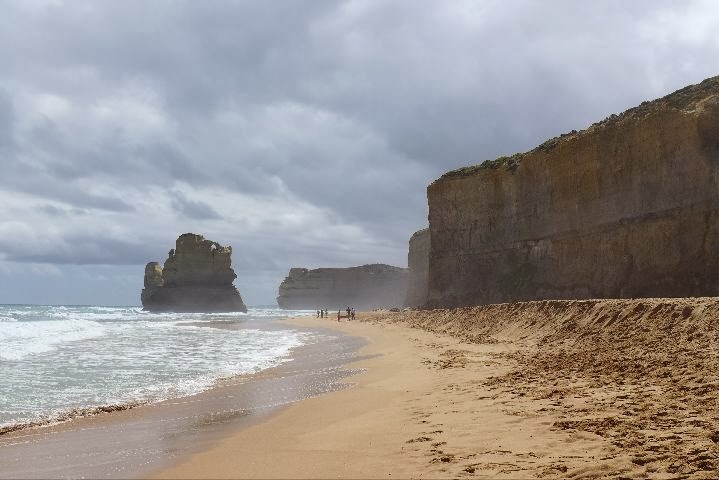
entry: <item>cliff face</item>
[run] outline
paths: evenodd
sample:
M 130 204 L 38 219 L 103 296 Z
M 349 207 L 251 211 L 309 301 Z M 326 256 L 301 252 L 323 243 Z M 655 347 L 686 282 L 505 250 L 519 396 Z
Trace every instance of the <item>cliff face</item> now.
M 431 239 L 428 304 L 435 306 L 462 306 L 539 299 L 622 298 L 660 296 L 711 296 L 719 294 L 719 189 L 719 76 L 595 124 L 586 130 L 555 138 L 527 153 L 449 172 L 428 187 Z
M 188 233 L 178 237 L 175 249 L 171 250 L 163 267 L 156 262 L 149 262 L 145 269 L 144 288 L 141 295 L 143 308 L 150 311 L 211 312 L 248 311 L 238 291 L 232 284 L 236 276 L 231 266 L 232 247 L 224 247 L 199 235 Z
M 430 232 L 427 227 L 414 233 L 409 241 L 408 262 L 409 272 L 409 276 L 407 293 L 404 304 L 407 307 L 420 307 L 426 304 L 428 291 L 429 260 L 430 248 Z
M 349 305 L 361 311 L 376 308 L 402 306 L 407 291 L 408 269 L 381 264 L 372 264 L 347 268 L 322 268 L 311 270 L 304 268 L 292 268 L 280 286 L 277 299 L 278 305 L 284 309 L 343 309 Z

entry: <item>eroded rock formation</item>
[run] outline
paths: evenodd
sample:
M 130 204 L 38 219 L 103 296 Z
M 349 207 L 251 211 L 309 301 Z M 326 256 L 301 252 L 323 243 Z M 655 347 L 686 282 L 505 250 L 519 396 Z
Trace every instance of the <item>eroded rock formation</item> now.
M 449 172 L 428 187 L 429 215 L 431 238 L 428 304 L 435 306 L 462 306 L 539 299 L 560 299 L 701 296 L 719 295 L 719 107 L 719 76 L 601 121 L 585 130 L 562 135 L 524 153 Z
M 407 293 L 404 304 L 407 307 L 420 307 L 426 304 L 427 300 L 429 267 L 430 239 L 430 235 L 429 228 L 425 228 L 414 233 L 409 241 L 408 260 L 409 277 Z
M 397 307 L 403 304 L 407 289 L 408 269 L 382 264 L 372 264 L 355 267 L 343 268 L 322 268 L 310 270 L 303 268 L 292 268 L 280 286 L 277 299 L 278 305 L 284 309 L 324 309 L 335 310 L 351 306 L 359 310 L 366 310 L 385 307 Z
M 233 284 L 236 275 L 231 266 L 231 256 L 232 250 L 231 246 L 224 247 L 199 235 L 187 233 L 178 237 L 175 249 L 170 251 L 163 267 L 157 262 L 148 263 L 145 269 L 144 288 L 141 295 L 143 308 L 150 311 L 213 312 L 248 311 L 238 291 Z

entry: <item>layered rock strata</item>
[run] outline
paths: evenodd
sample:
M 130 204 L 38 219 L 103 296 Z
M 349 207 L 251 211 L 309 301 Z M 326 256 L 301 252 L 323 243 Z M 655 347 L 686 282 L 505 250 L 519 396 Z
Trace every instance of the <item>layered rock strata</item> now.
M 540 299 L 560 299 L 701 296 L 719 295 L 719 165 L 719 76 L 598 122 L 585 130 L 562 135 L 524 153 L 449 172 L 428 186 L 430 237 L 428 304 L 432 306 L 463 306 Z
M 292 268 L 279 287 L 277 302 L 282 309 L 343 309 L 348 305 L 358 310 L 402 306 L 407 291 L 408 277 L 408 269 L 382 264 L 371 264 L 346 268 L 322 268 L 310 270 L 306 268 Z
M 144 288 L 141 294 L 143 309 L 151 311 L 204 312 L 246 312 L 247 310 L 239 292 L 233 285 L 236 275 L 231 266 L 232 246 L 224 247 L 199 235 L 187 233 L 178 237 L 175 249 L 171 249 L 163 266 L 156 262 L 147 263 L 145 270 Z
M 408 260 L 409 277 L 407 293 L 404 304 L 407 307 L 417 308 L 427 304 L 429 266 L 430 240 L 430 233 L 429 228 L 425 228 L 414 233 L 409 241 Z

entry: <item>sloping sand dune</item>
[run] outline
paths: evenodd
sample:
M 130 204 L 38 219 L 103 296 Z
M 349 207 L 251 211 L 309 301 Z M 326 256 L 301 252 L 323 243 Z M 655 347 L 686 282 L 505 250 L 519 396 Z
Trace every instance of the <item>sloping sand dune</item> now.
M 607 442 L 595 466 L 603 465 L 599 470 L 578 468 L 570 462 L 557 466 L 559 475 L 605 474 L 610 475 L 671 477 L 687 475 L 713 477 L 719 470 L 719 299 L 713 298 L 669 299 L 548 301 L 493 305 L 453 310 L 413 311 L 373 314 L 369 321 L 400 323 L 433 332 L 449 334 L 470 343 L 481 344 L 503 343 L 517 347 L 493 354 L 516 365 L 510 372 L 489 378 L 484 384 L 489 387 L 493 398 L 507 400 L 506 409 L 521 417 L 552 418 L 551 428 L 572 435 L 596 434 Z M 458 350 L 446 354 L 441 368 L 460 368 L 472 358 Z

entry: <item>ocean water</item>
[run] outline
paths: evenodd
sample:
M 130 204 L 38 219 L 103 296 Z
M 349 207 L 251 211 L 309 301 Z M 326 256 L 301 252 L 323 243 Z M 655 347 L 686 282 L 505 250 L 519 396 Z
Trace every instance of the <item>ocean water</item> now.
M 288 360 L 291 350 L 309 341 L 310 334 L 277 324 L 273 319 L 312 313 L 304 311 L 287 311 L 269 307 L 250 308 L 247 314 L 147 313 L 135 307 L 0 305 L 0 432 L 26 425 L 51 423 L 109 408 L 121 408 L 195 394 L 210 388 L 220 379 L 242 374 L 254 373 Z

